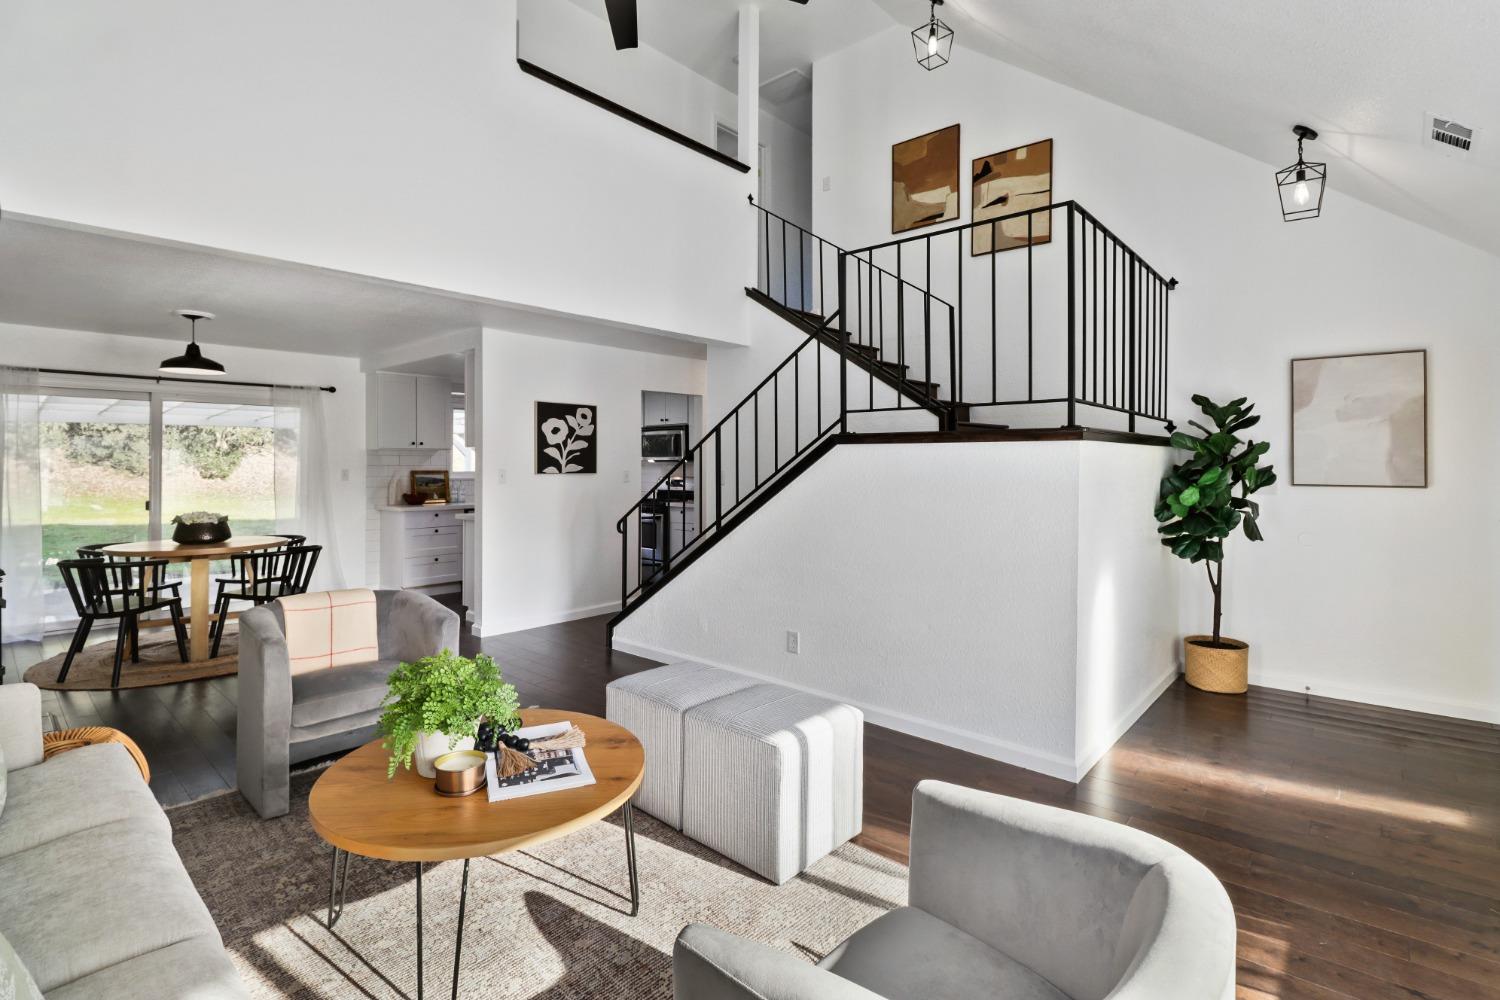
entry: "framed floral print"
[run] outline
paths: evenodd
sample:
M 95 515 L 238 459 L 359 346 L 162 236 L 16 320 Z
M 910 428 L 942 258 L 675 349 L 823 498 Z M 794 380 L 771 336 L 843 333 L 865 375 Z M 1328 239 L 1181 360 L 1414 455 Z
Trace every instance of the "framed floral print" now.
M 536 474 L 597 473 L 596 407 L 588 404 L 536 402 Z

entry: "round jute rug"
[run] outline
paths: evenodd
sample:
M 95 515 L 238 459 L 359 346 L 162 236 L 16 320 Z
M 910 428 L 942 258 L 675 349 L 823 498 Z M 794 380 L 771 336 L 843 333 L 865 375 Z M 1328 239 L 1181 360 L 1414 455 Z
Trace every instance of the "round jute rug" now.
M 168 629 L 143 633 L 140 648 L 141 663 L 132 663 L 127 649 L 121 671 L 120 688 L 137 688 L 172 684 L 237 674 L 237 626 L 232 621 L 228 626 L 217 658 L 191 663 L 181 663 L 177 647 Z M 27 668 L 24 674 L 25 681 L 47 690 L 110 690 L 115 646 L 113 623 L 101 623 L 94 631 L 97 636 L 109 635 L 108 640 L 90 643 L 76 655 L 65 682 L 56 682 L 66 654 L 52 656 Z
M 492 1000 L 671 1000 L 673 941 L 685 923 L 708 923 L 815 962 L 851 933 L 906 900 L 906 867 L 849 843 L 782 886 L 775 886 L 639 811 L 635 812 L 641 907 L 639 917 L 629 917 L 624 833 L 618 815 L 536 848 L 472 862 L 461 964 L 462 997 Z M 332 931 L 325 926 L 332 849 L 313 832 L 307 817 L 307 793 L 320 772 L 292 774 L 290 814 L 271 820 L 261 820 L 237 793 L 168 809 L 175 847 L 222 934 L 223 941 L 254 1000 L 332 998 L 394 1000 L 415 997 L 415 866 L 353 857 L 344 914 Z M 424 876 L 425 984 L 428 997 L 449 997 L 462 861 L 428 865 Z M 528 799 L 476 806 L 499 810 L 525 808 Z

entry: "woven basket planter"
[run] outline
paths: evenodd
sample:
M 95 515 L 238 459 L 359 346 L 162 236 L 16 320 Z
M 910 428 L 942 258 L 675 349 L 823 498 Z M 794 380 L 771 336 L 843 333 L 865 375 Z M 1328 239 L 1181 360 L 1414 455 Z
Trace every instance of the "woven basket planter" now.
M 1249 644 L 1222 636 L 1218 647 L 1213 644 L 1212 635 L 1189 635 L 1184 638 L 1184 664 L 1187 683 L 1198 689 L 1214 693 L 1241 694 L 1247 691 Z

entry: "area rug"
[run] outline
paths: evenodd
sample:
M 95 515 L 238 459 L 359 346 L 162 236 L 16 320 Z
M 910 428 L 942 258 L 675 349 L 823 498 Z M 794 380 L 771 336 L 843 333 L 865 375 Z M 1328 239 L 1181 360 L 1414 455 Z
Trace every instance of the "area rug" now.
M 617 816 L 535 849 L 472 862 L 462 957 L 460 996 L 490 1000 L 670 999 L 672 942 L 684 925 L 698 920 L 814 961 L 853 931 L 906 899 L 906 868 L 853 844 L 846 845 L 785 885 L 776 887 L 638 811 L 635 820 L 642 911 L 630 918 L 623 829 Z M 319 771 L 293 775 L 291 814 L 263 822 L 238 795 L 226 795 L 169 809 L 177 848 L 253 998 L 409 998 L 415 996 L 415 866 L 353 857 L 344 913 L 332 931 L 325 927 L 332 851 L 308 825 L 307 794 Z M 423 880 L 425 987 L 428 996 L 449 996 L 462 861 L 427 866 Z
M 180 661 L 177 646 L 168 629 L 143 633 L 140 645 L 141 663 L 132 663 L 127 649 L 121 671 L 120 688 L 138 688 L 172 684 L 237 674 L 237 624 L 229 622 L 217 658 L 186 664 Z M 56 680 L 66 654 L 59 654 L 34 664 L 25 671 L 24 680 L 44 689 L 78 691 L 111 690 L 116 626 L 111 622 L 97 626 L 93 635 L 101 636 L 108 632 L 109 639 L 90 643 L 77 654 L 65 682 L 59 684 Z

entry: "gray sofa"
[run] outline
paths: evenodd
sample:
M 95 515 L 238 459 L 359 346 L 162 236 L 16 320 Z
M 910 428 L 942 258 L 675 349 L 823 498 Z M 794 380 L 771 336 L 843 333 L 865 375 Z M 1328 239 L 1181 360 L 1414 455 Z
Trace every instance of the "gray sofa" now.
M 239 620 L 237 783 L 242 794 L 263 818 L 284 815 L 289 809 L 289 771 L 291 764 L 359 746 L 374 738 L 380 703 L 387 693 L 387 677 L 398 664 L 459 647 L 459 615 L 426 596 L 413 591 L 377 590 L 378 660 L 292 675 L 284 635 L 284 617 L 275 601 L 244 612 Z
M 793 955 L 702 925 L 689 925 L 679 936 L 674 951 L 675 1000 L 866 1000 L 913 997 L 936 1000 L 1232 1000 L 1235 992 L 1236 935 L 1234 911 L 1222 886 L 1205 867 L 1183 851 L 1153 836 L 1109 821 L 939 782 L 925 781 L 917 786 L 913 802 L 909 904 L 883 915 L 845 940 L 815 967 Z
M 223 1000 L 248 996 L 222 945 L 220 935 L 173 847 L 170 825 L 124 746 L 101 744 L 65 752 L 43 762 L 40 697 L 32 684 L 0 685 L 0 929 L 0 933 L 48 1000 L 139 1000 L 168 997 Z M 15 996 L 32 996 L 22 984 Z

